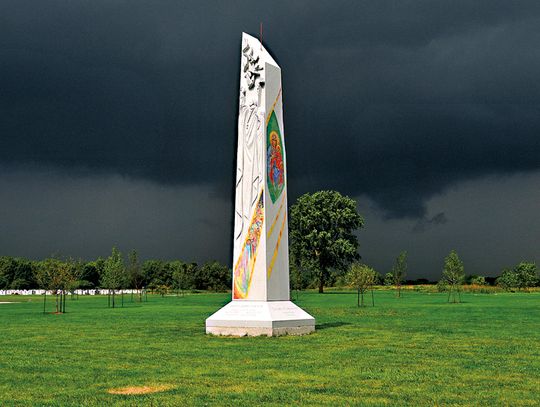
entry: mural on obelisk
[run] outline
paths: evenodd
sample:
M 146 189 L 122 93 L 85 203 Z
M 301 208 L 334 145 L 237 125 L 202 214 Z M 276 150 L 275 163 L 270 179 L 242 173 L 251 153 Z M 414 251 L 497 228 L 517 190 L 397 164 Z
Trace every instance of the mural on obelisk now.
M 281 70 L 275 61 L 256 39 L 244 33 L 242 37 L 242 46 L 238 130 L 237 173 L 236 177 L 233 270 L 233 299 L 238 300 L 244 299 L 265 301 L 270 299 L 289 300 L 286 183 L 286 165 L 284 144 L 281 90 Z M 284 276 L 272 278 L 274 271 L 279 269 Z
M 289 267 L 288 244 L 287 199 L 286 189 L 287 183 L 285 142 L 284 135 L 281 78 L 281 70 L 277 64 L 266 63 L 265 67 L 267 84 L 265 89 L 266 125 L 266 185 L 265 197 L 267 222 L 266 226 L 267 300 L 289 300 Z

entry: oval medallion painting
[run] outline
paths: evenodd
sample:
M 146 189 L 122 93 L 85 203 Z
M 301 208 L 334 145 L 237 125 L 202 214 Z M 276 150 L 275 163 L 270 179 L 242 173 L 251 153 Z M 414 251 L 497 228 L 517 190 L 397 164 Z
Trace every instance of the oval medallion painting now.
M 267 178 L 268 190 L 273 203 L 275 203 L 281 194 L 284 188 L 284 181 L 285 177 L 284 170 L 283 146 L 278 121 L 274 111 L 273 110 L 267 125 Z

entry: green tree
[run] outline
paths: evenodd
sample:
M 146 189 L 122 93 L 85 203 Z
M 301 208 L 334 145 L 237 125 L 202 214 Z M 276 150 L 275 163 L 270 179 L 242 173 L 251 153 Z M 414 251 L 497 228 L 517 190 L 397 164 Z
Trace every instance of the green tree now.
M 296 293 L 296 301 L 297 299 L 298 301 L 300 289 L 301 291 L 303 287 L 302 280 L 302 272 L 301 272 L 299 267 L 292 263 L 291 262 L 289 267 L 290 273 L 289 272 L 290 285 L 290 290 Z
M 70 292 L 72 300 L 74 298 L 74 294 L 77 289 L 88 284 L 87 281 L 82 280 L 84 269 L 84 263 L 80 260 L 75 260 L 70 258 L 65 261 L 66 265 L 66 269 L 64 273 L 64 309 L 65 307 L 65 295 Z
M 472 276 L 471 280 L 470 278 L 470 283 L 474 285 L 486 285 L 486 282 L 485 277 L 481 276 Z
M 225 291 L 231 289 L 232 282 L 231 281 L 232 277 L 232 273 L 230 269 L 216 261 L 212 261 L 204 264 L 199 270 L 199 274 L 200 278 L 204 281 L 204 285 L 200 288 L 214 291 Z
M 389 272 L 385 274 L 383 282 L 384 286 L 390 286 L 394 285 L 394 277 L 392 273 L 390 272 Z
M 197 263 L 191 262 L 193 263 L 184 263 L 184 266 L 186 278 L 186 289 L 195 289 L 196 287 L 196 280 L 198 273 L 199 267 Z M 232 275 L 227 278 L 232 278 Z
M 521 262 L 512 269 L 506 268 L 496 280 L 497 285 L 508 291 L 512 291 L 516 289 L 520 290 L 535 286 L 538 281 L 537 267 L 535 263 L 527 262 Z
M 144 285 L 144 275 L 141 267 L 138 260 L 138 255 L 136 250 L 132 250 L 129 254 L 128 259 L 127 275 L 129 288 L 136 289 L 138 293 L 139 302 L 143 301 L 142 300 L 142 288 Z M 133 294 L 131 297 L 133 301 Z
M 2 256 L 0 259 L 0 289 L 29 289 L 36 286 L 36 282 L 34 279 L 34 264 L 30 261 L 25 259 Z
M 100 277 L 103 271 L 103 267 L 104 259 L 98 258 L 97 260 L 85 263 L 82 265 L 81 278 L 81 288 L 95 288 L 99 286 L 100 282 Z
M 168 266 L 165 261 L 159 260 L 148 260 L 143 263 L 142 270 L 144 277 L 145 282 L 147 287 L 153 290 L 157 289 L 160 286 L 172 286 L 172 274 Z
M 163 297 L 168 294 L 169 290 L 169 287 L 164 285 L 160 285 L 156 287 L 156 293 L 162 297 Z
M 440 292 L 445 292 L 449 290 L 447 282 L 443 279 L 441 279 L 441 280 L 437 282 L 436 287 L 439 293 Z
M 40 288 L 47 290 L 53 291 L 55 295 L 55 313 L 60 314 L 66 312 L 66 294 L 71 290 L 77 287 L 80 279 L 80 268 L 77 263 L 71 259 L 62 260 L 56 257 L 52 257 L 42 261 L 37 264 L 34 276 L 38 282 Z M 45 309 L 46 294 L 44 295 L 44 313 Z
M 46 311 L 46 305 L 47 291 L 51 289 L 51 277 L 48 268 L 45 263 L 47 261 L 43 261 L 38 263 L 34 271 L 34 278 L 36 282 L 38 288 L 44 290 L 43 307 L 43 313 L 47 312 Z
M 295 257 L 293 252 L 289 252 L 289 267 L 290 289 L 296 293 L 296 300 L 298 300 L 300 291 L 309 287 L 313 287 L 316 282 L 313 275 L 312 271 L 308 269 L 302 268 L 300 260 Z
M 396 259 L 394 264 L 392 268 L 393 284 L 395 285 L 397 292 L 397 296 L 401 298 L 401 286 L 405 278 L 408 266 L 407 263 L 407 252 L 402 250 Z
M 459 258 L 457 254 L 453 249 L 445 259 L 443 273 L 443 279 L 449 288 L 448 302 L 450 302 L 451 295 L 454 303 L 460 302 L 459 289 L 463 282 L 464 278 L 464 267 L 462 262 Z M 458 296 L 458 300 L 456 300 L 456 293 Z
M 368 266 L 364 264 L 356 263 L 357 262 L 351 264 L 349 271 L 346 276 L 348 282 L 350 286 L 354 287 L 357 291 L 357 305 L 364 307 L 364 294 L 367 290 L 372 289 L 372 301 L 374 306 L 373 287 L 377 278 L 377 274 L 375 270 Z
M 61 284 L 60 273 L 60 265 L 61 261 L 55 257 L 44 259 L 44 260 L 40 262 L 36 271 L 36 278 L 38 279 L 39 283 L 43 289 L 52 291 L 55 295 L 56 313 L 60 313 L 59 292 Z M 46 301 L 46 295 L 43 300 Z M 44 313 L 45 311 L 45 302 L 44 304 Z
M 101 277 L 101 286 L 109 290 L 109 302 L 110 300 L 110 294 L 112 290 L 112 308 L 115 308 L 115 298 L 116 290 L 122 288 L 125 283 L 125 277 L 126 279 L 124 264 L 120 251 L 115 247 L 113 247 L 111 256 L 106 259 L 104 265 L 103 273 Z
M 289 249 L 291 254 L 302 268 L 313 270 L 317 276 L 319 292 L 323 293 L 325 285 L 333 270 L 344 271 L 352 261 L 359 259 L 357 236 L 353 233 L 364 225 L 364 219 L 358 214 L 355 201 L 349 197 L 343 196 L 338 191 L 320 191 L 312 194 L 305 194 L 299 198 L 295 204 L 291 206 L 289 216 Z
M 382 274 L 376 271 L 375 272 L 375 278 L 374 285 L 382 285 L 384 280 L 384 278 Z
M 509 291 L 513 291 L 513 289 L 516 289 L 519 285 L 518 279 L 516 274 L 513 270 L 509 268 L 505 268 L 497 279 L 496 282 L 497 285 L 505 290 Z
M 537 268 L 535 263 L 527 262 L 521 262 L 515 266 L 513 271 L 516 275 L 517 281 L 517 285 L 518 289 L 526 289 L 535 286 L 538 280 L 537 272 Z
M 182 296 L 184 295 L 184 290 L 188 289 L 190 284 L 190 277 L 187 272 L 188 268 L 186 264 L 180 261 L 175 261 L 170 263 L 170 268 L 172 272 L 173 287 L 178 296 L 179 291 Z

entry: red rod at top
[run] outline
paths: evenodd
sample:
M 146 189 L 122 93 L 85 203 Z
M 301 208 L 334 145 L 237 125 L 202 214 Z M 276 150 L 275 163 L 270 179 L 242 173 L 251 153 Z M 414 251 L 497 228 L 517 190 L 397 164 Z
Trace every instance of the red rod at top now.
M 264 23 L 260 22 L 260 41 L 261 49 L 262 51 L 263 35 L 263 24 Z

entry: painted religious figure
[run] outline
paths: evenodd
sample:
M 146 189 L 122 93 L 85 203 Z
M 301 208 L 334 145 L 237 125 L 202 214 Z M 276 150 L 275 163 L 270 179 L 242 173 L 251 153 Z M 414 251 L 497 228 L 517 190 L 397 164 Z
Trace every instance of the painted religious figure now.
M 246 43 L 242 50 L 243 79 L 240 91 L 239 118 L 239 151 L 237 163 L 235 234 L 236 244 L 241 242 L 253 212 L 264 181 L 262 176 L 263 168 L 263 158 L 261 152 L 264 135 L 263 131 L 264 117 L 260 110 L 262 89 L 264 88 L 264 81 L 260 79 L 264 68 L 259 66 L 259 57 L 254 54 L 254 50 Z
M 284 171 L 283 148 L 278 121 L 274 112 L 272 112 L 267 127 L 267 181 L 269 190 L 269 194 L 274 204 L 279 197 L 284 187 L 284 182 L 285 176 Z

